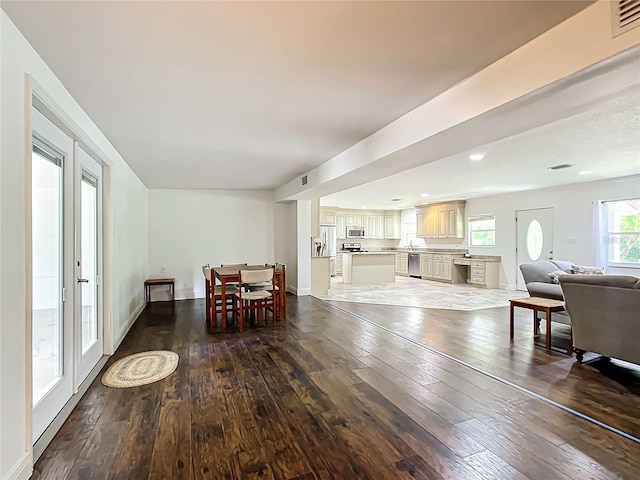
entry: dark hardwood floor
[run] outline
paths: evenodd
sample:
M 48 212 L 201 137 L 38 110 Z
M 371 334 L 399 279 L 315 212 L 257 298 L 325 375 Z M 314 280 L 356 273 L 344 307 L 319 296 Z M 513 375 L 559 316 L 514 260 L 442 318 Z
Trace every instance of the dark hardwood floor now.
M 640 367 L 615 360 L 609 362 L 594 354 L 585 354 L 585 364 L 579 364 L 574 356 L 566 355 L 569 344 L 569 329 L 566 325 L 553 323 L 553 343 L 560 351 L 548 353 L 545 348 L 534 343 L 531 311 L 516 309 L 515 314 L 517 319 L 514 343 L 509 342 L 508 331 L 509 307 L 493 308 L 471 311 L 456 311 L 341 302 L 330 302 L 427 346 L 474 366 L 640 439 Z M 538 341 L 544 344 L 544 330 Z
M 290 479 L 392 479 L 499 479 L 640 478 L 640 445 L 408 341 L 311 297 L 288 297 L 288 321 L 280 326 L 209 335 L 204 326 L 203 300 L 177 302 L 173 311 L 167 303 L 155 303 L 146 308 L 108 365 L 127 354 L 152 349 L 170 349 L 181 355 L 177 371 L 166 379 L 144 387 L 121 389 L 104 388 L 98 377 L 35 466 L 34 479 L 236 479 L 267 478 Z M 366 313 L 377 318 L 423 332 L 428 340 L 447 342 L 481 362 L 493 362 L 506 371 L 512 368 L 547 382 L 555 382 L 562 374 L 552 370 L 546 354 L 526 345 L 530 337 L 520 333 L 510 354 L 504 354 L 502 346 L 492 348 L 495 337 L 465 312 L 420 311 L 374 307 Z M 453 341 L 432 325 L 437 319 L 441 322 L 460 321 L 468 335 L 487 338 L 483 349 Z M 530 328 L 530 317 L 517 318 L 517 332 Z M 602 392 L 599 384 L 587 399 L 595 403 Z M 626 413 L 637 418 L 638 409 Z

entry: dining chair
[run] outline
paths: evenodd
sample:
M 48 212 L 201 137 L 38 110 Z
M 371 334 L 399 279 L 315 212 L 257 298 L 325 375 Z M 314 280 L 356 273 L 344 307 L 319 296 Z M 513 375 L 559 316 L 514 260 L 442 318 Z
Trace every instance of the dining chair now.
M 240 270 L 240 275 L 239 290 L 235 293 L 234 300 L 234 318 L 239 315 L 239 328 L 242 333 L 244 325 L 245 312 L 255 311 L 256 320 L 259 321 L 263 311 L 266 324 L 267 310 L 272 311 L 273 323 L 275 327 L 278 315 L 274 279 L 274 274 L 275 268 L 272 266 L 263 269 L 255 270 Z M 248 285 L 262 283 L 267 284 L 259 289 L 250 289 Z
M 276 263 L 275 265 L 265 264 L 265 267 L 274 267 L 274 286 L 277 308 L 278 306 L 278 319 L 281 321 L 286 319 L 286 265 L 281 263 Z M 268 281 L 255 284 L 249 284 L 249 290 L 258 290 L 268 288 Z
M 286 264 L 280 263 L 275 263 L 275 282 L 277 289 L 277 293 L 279 304 L 279 316 L 281 320 L 286 320 L 286 296 L 287 292 L 286 283 Z
M 217 325 L 217 314 L 222 314 L 222 288 L 211 281 L 213 276 L 215 282 L 215 269 L 211 269 L 208 264 L 202 267 L 205 278 L 206 318 L 208 324 L 214 329 Z M 233 305 L 233 295 L 237 292 L 239 288 L 237 284 L 230 283 L 226 285 L 227 305 Z

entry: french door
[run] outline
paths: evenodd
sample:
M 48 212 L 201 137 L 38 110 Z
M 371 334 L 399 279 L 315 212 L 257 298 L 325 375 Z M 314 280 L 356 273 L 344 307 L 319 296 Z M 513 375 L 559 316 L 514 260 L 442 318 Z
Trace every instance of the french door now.
M 516 212 L 516 222 L 517 228 L 516 237 L 517 253 L 516 251 L 517 265 L 517 289 L 526 291 L 526 285 L 522 276 L 519 266 L 524 263 L 529 263 L 541 260 L 548 260 L 553 259 L 553 208 L 539 208 L 541 209 L 520 210 Z
M 76 196 L 75 200 L 76 214 L 75 218 L 76 234 L 76 271 L 75 314 L 77 330 L 75 350 L 77 361 L 77 386 L 84 380 L 103 355 L 103 319 L 101 278 L 102 264 L 102 167 L 83 150 L 76 146 L 77 172 L 75 190 Z
M 32 342 L 32 436 L 34 444 L 68 401 L 103 354 L 102 291 L 100 278 L 102 270 L 102 169 L 92 158 L 34 107 L 31 111 L 32 139 L 31 172 L 31 270 Z

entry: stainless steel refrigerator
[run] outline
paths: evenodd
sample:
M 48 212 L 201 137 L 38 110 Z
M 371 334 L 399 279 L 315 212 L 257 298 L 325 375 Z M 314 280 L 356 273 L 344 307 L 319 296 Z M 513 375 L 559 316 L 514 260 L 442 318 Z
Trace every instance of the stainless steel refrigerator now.
M 335 276 L 336 272 L 335 268 L 336 250 L 336 227 L 328 225 L 320 225 L 320 239 L 322 247 L 321 251 L 321 255 L 330 257 L 330 270 L 331 276 Z

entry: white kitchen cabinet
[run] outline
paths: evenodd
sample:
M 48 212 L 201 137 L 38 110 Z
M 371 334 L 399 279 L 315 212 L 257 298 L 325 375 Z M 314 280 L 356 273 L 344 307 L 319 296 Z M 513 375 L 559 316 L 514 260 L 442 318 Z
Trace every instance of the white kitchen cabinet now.
M 438 209 L 438 218 L 439 222 L 438 235 L 439 238 L 449 238 L 464 239 L 465 234 L 464 215 L 464 208 L 465 202 L 452 202 L 452 203 L 441 205 Z
M 363 214 L 347 214 L 346 217 L 347 227 L 351 227 L 355 226 L 360 227 L 364 226 Z
M 333 210 L 327 210 L 321 209 L 320 212 L 320 225 L 336 225 L 336 212 Z
M 452 280 L 452 260 L 450 256 L 448 260 L 444 259 L 443 258 L 442 279 L 447 280 Z
M 336 214 L 336 237 L 339 239 L 345 239 L 346 237 L 346 216 L 343 214 Z
M 421 277 L 426 278 L 433 278 L 433 254 L 420 254 L 420 264 L 421 268 L 420 273 Z
M 416 216 L 416 237 L 419 238 L 424 238 L 425 236 L 425 218 L 426 212 L 423 210 L 418 210 Z
M 464 239 L 465 235 L 465 218 L 464 213 L 466 201 L 456 201 L 454 202 L 447 202 L 417 207 L 417 231 L 416 236 L 423 238 L 431 238 Z
M 492 289 L 499 288 L 499 275 L 500 263 L 493 261 L 472 260 L 470 267 L 470 277 L 472 285 Z
M 336 252 L 335 271 L 336 276 L 340 276 L 342 275 L 343 267 L 343 254 L 340 252 Z
M 424 229 L 424 238 L 438 238 L 438 232 L 439 228 L 438 221 L 438 211 L 435 209 L 430 209 L 425 212 Z
M 376 217 L 373 215 L 363 215 L 363 222 L 362 224 L 364 228 L 364 232 L 365 238 L 376 238 Z
M 391 213 L 385 213 L 384 218 L 384 235 L 380 238 L 393 239 L 401 239 L 401 227 L 400 225 L 401 221 L 400 212 L 393 212 Z
M 385 237 L 385 219 L 384 215 L 377 215 L 376 218 L 376 238 L 380 239 L 384 239 Z
M 433 274 L 432 278 L 440 280 L 452 281 L 452 255 L 446 255 L 434 254 L 433 259 Z
M 396 275 L 408 276 L 408 253 L 399 252 L 395 254 L 395 271 Z

